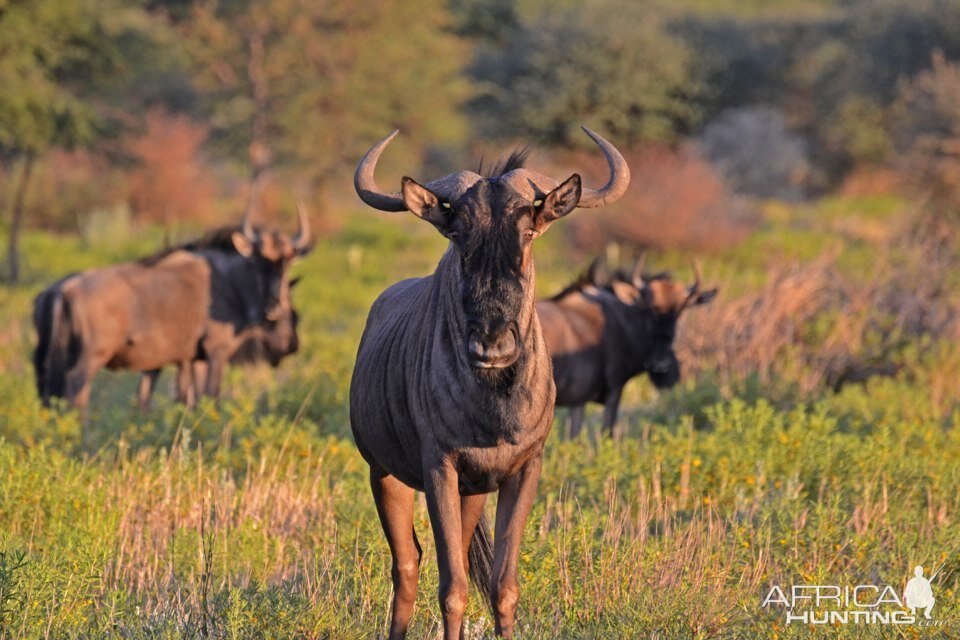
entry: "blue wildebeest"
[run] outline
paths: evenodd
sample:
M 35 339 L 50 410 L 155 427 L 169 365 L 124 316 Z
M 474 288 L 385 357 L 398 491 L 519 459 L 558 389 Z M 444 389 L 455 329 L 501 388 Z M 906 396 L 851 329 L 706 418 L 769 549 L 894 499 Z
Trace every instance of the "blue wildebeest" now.
M 209 233 L 200 240 L 176 247 L 139 261 L 84 271 L 65 278 L 38 295 L 34 304 L 34 323 L 39 337 L 34 359 L 38 392 L 45 405 L 54 397 L 62 397 L 85 414 L 94 374 L 103 367 L 150 372 L 171 364 L 177 366 L 177 399 L 189 402 L 193 361 L 203 356 L 211 367 L 205 391 L 217 396 L 224 365 L 252 330 L 289 314 L 289 266 L 293 259 L 309 249 L 309 226 L 301 211 L 300 230 L 294 239 L 280 233 L 255 230 L 246 218 L 239 228 L 226 228 Z
M 638 259 L 631 273 L 620 272 L 607 281 L 599 280 L 596 261 L 587 275 L 552 298 L 538 301 L 537 307 L 546 343 L 551 354 L 557 393 L 556 405 L 570 407 L 571 420 L 570 435 L 575 438 L 582 429 L 585 403 L 598 402 L 604 405 L 603 427 L 607 434 L 619 439 L 622 431 L 616 427 L 623 386 L 634 377 L 646 372 L 657 389 L 670 388 L 680 380 L 680 364 L 674 349 L 677 322 L 684 309 L 707 303 L 715 297 L 717 289 L 701 291 L 700 267 L 695 264 L 695 282 L 688 286 L 672 281 L 667 273 L 643 276 L 643 259 Z
M 447 640 L 460 638 L 469 573 L 492 604 L 497 635 L 511 637 L 519 591 L 516 577 L 520 540 L 539 480 L 543 445 L 552 423 L 555 389 L 535 307 L 535 274 L 531 242 L 576 207 L 599 207 L 619 199 L 629 185 L 629 171 L 621 154 L 601 136 L 583 128 L 605 154 L 612 176 L 600 190 L 584 189 L 576 173 L 561 183 L 523 167 L 526 151 L 515 152 L 484 175 L 461 170 L 423 185 L 405 176 L 398 193 L 383 193 L 373 180 L 376 163 L 395 132 L 370 149 L 356 168 L 355 187 L 362 200 L 376 209 L 394 212 L 407 210 L 430 223 L 451 242 L 432 276 L 401 281 L 384 291 L 371 308 L 358 352 L 350 393 L 350 418 L 357 446 L 370 468 L 371 489 L 392 554 L 394 591 L 390 639 L 404 638 L 414 604 L 421 552 L 413 526 L 414 491 L 424 491 L 436 543 L 440 581 L 439 597 Z M 482 515 L 486 493 L 499 490 L 494 544 Z

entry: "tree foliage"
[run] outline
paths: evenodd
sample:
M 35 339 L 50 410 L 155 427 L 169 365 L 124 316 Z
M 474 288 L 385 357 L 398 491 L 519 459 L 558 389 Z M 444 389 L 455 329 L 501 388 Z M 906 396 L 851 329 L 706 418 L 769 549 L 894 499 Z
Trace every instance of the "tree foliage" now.
M 189 19 L 181 23 L 195 63 L 197 81 L 210 114 L 215 141 L 223 152 L 254 165 L 304 167 L 320 183 L 357 158 L 371 141 L 397 127 L 416 132 L 417 138 L 439 142 L 458 141 L 465 131 L 458 108 L 468 94 L 468 84 L 459 74 L 467 50 L 450 30 L 453 24 L 444 4 L 437 0 L 394 2 L 330 0 L 225 0 L 195 4 Z
M 651 3 L 629 0 L 591 0 L 579 3 L 546 6 L 523 19 L 509 32 L 503 45 L 483 48 L 473 66 L 473 74 L 488 90 L 474 104 L 474 111 L 482 120 L 483 129 L 495 135 L 532 137 L 544 142 L 565 145 L 581 141 L 576 132 L 580 123 L 589 122 L 628 146 L 648 140 L 673 140 L 681 132 L 690 129 L 699 120 L 695 99 L 700 89 L 694 70 L 694 51 L 667 31 L 664 15 Z
M 18 180 L 12 200 L 8 246 L 9 280 L 16 281 L 19 276 L 19 236 L 24 218 L 25 203 L 36 157 L 51 147 L 78 147 L 91 141 L 108 120 L 95 91 L 98 82 L 108 74 L 118 72 L 120 64 L 117 41 L 133 27 L 131 20 L 139 10 L 120 0 L 76 0 L 72 2 L 53 0 L 6 0 L 0 3 L 0 108 L 0 149 L 6 157 L 22 159 Z
M 93 136 L 99 120 L 97 111 L 87 95 L 91 79 L 111 70 L 118 62 L 111 32 L 118 24 L 109 20 L 101 2 L 90 0 L 63 2 L 56 0 L 20 0 L 0 3 L 0 94 L 0 145 L 9 153 L 39 152 L 52 145 L 70 146 L 84 143 Z

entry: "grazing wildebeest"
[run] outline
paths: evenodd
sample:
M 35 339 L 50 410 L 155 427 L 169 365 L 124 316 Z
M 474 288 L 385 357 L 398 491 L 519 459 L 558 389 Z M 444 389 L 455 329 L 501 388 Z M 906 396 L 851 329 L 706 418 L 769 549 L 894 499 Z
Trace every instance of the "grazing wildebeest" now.
M 85 413 L 94 374 L 102 368 L 154 371 L 172 363 L 178 367 L 177 397 L 186 403 L 190 398 L 191 363 L 201 355 L 211 364 L 207 392 L 216 396 L 224 364 L 248 335 L 249 329 L 280 319 L 289 307 L 288 265 L 296 257 L 309 249 L 309 229 L 304 213 L 300 215 L 301 230 L 294 239 L 279 233 L 257 231 L 244 219 L 240 228 L 214 231 L 198 241 L 167 250 L 140 261 L 85 271 L 65 278 L 37 296 L 33 315 L 39 342 L 34 357 L 39 395 L 46 405 L 52 397 L 63 397 Z
M 299 348 L 299 338 L 297 331 L 299 316 L 291 302 L 290 306 L 282 310 L 280 317 L 275 320 L 268 320 L 263 324 L 247 328 L 242 334 L 246 337 L 229 358 L 229 365 L 253 365 L 264 361 L 276 369 L 284 358 L 296 353 Z M 161 370 L 145 371 L 141 377 L 138 393 L 138 403 L 143 412 L 149 408 L 151 397 L 156 387 L 156 383 Z M 208 377 L 208 365 L 206 360 L 199 358 L 193 362 L 193 398 L 203 395 Z M 301 278 L 295 278 L 290 281 L 291 291 Z
M 297 352 L 299 348 L 299 338 L 297 331 L 299 316 L 290 300 L 288 304 L 282 305 L 278 317 L 247 327 L 238 333 L 235 339 L 226 343 L 225 349 L 234 348 L 227 361 L 231 364 L 254 364 L 265 361 L 276 368 L 284 358 Z M 192 363 L 193 394 L 192 398 L 197 398 L 203 394 L 209 379 L 209 368 L 204 349 L 198 349 L 197 359 Z M 143 372 L 138 389 L 138 403 L 142 411 L 147 411 L 161 371 L 157 369 Z M 297 277 L 289 281 L 290 292 L 301 279 Z M 188 398 L 187 404 L 192 404 Z
M 551 426 L 555 394 L 550 362 L 535 309 L 535 271 L 531 252 L 532 240 L 576 207 L 599 207 L 617 200 L 629 185 L 629 171 L 620 153 L 602 137 L 583 128 L 605 154 L 612 175 L 600 190 L 583 189 L 577 173 L 561 183 L 522 167 L 527 152 L 515 152 L 484 176 L 461 170 L 424 185 L 404 176 L 399 193 L 382 193 L 374 181 L 374 167 L 395 132 L 371 148 L 356 167 L 355 188 L 362 200 L 377 210 L 396 212 L 408 210 L 434 225 L 451 242 L 432 276 L 401 281 L 387 289 L 373 304 L 359 348 L 350 391 L 350 418 L 357 446 L 370 467 L 371 489 L 393 558 L 392 572 L 394 591 L 390 639 L 405 637 L 415 598 L 421 552 L 413 527 L 414 491 L 424 491 L 436 542 L 440 580 L 439 597 L 447 640 L 460 637 L 469 573 L 493 605 L 496 634 L 511 637 L 518 594 L 516 575 L 520 540 L 539 480 L 543 445 Z M 493 549 L 482 515 L 486 494 L 499 489 Z
M 684 309 L 709 302 L 718 290 L 700 291 L 700 267 L 695 266 L 695 281 L 689 287 L 672 281 L 666 273 L 645 277 L 642 272 L 643 260 L 639 258 L 630 274 L 619 272 L 608 282 L 598 282 L 596 261 L 587 275 L 551 299 L 537 301 L 537 311 L 552 360 L 557 393 L 556 405 L 570 407 L 570 436 L 577 437 L 582 429 L 585 403 L 592 402 L 604 403 L 604 430 L 618 440 L 622 432 L 616 428 L 619 405 L 623 388 L 630 379 L 646 371 L 658 389 L 673 387 L 680 379 L 680 364 L 673 348 L 677 322 Z

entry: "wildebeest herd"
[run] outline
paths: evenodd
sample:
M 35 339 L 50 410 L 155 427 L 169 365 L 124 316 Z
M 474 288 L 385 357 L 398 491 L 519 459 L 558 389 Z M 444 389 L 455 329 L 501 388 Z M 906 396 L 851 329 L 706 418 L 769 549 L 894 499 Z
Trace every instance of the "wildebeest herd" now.
M 703 289 L 698 265 L 692 286 L 674 282 L 667 273 L 645 274 L 641 258 L 631 270 L 602 274 L 597 264 L 554 298 L 536 301 L 532 242 L 575 208 L 597 208 L 616 202 L 626 191 L 631 177 L 624 158 L 611 142 L 583 127 L 608 161 L 610 179 L 601 189 L 584 188 L 577 173 L 559 182 L 525 167 L 526 151 L 515 152 L 485 172 L 458 171 L 424 184 L 405 177 L 398 192 L 381 191 L 373 177 L 377 162 L 397 131 L 375 144 L 358 163 L 354 178 L 357 195 L 372 208 L 390 212 L 410 212 L 434 226 L 450 242 L 433 275 L 401 281 L 384 291 L 372 305 L 359 347 L 350 390 L 350 420 L 356 444 L 370 468 L 370 486 L 392 555 L 393 601 L 389 638 L 405 638 L 416 595 L 421 549 L 412 523 L 416 490 L 424 492 L 438 556 L 440 602 L 446 639 L 460 638 L 469 575 L 490 601 L 498 636 L 511 637 L 518 598 L 517 566 L 523 529 L 535 497 L 544 444 L 552 425 L 555 405 L 570 407 L 572 436 L 581 433 L 585 403 L 603 403 L 605 432 L 618 439 L 617 414 L 624 384 L 645 371 L 658 388 L 669 388 L 680 379 L 680 364 L 673 348 L 678 317 L 688 308 L 709 302 L 717 291 Z M 255 228 L 249 219 L 138 261 L 68 275 L 36 296 L 33 319 L 39 339 L 34 357 L 38 393 L 45 404 L 59 397 L 86 414 L 94 375 L 103 368 L 140 371 L 139 405 L 146 410 L 161 368 L 176 367 L 176 398 L 189 406 L 202 394 L 219 397 L 224 369 L 231 360 L 267 360 L 273 365 L 298 350 L 297 315 L 291 300 L 290 264 L 312 248 L 308 217 L 301 206 L 297 234 Z M 487 493 L 499 491 L 493 536 L 483 515 Z
M 294 259 L 311 250 L 309 219 L 302 206 L 298 212 L 300 228 L 293 238 L 279 232 L 256 230 L 245 216 L 239 228 L 218 229 L 193 242 L 171 248 L 138 261 L 71 274 L 40 293 L 35 300 L 33 318 L 38 337 L 34 360 L 38 393 L 45 404 L 53 397 L 62 397 L 85 413 L 95 373 L 104 368 L 143 371 L 139 394 L 140 405 L 145 410 L 160 370 L 167 365 L 177 366 L 177 399 L 190 405 L 201 392 L 218 397 L 224 367 L 230 359 L 261 348 L 266 358 L 274 362 L 297 350 L 296 314 L 291 305 L 289 268 Z

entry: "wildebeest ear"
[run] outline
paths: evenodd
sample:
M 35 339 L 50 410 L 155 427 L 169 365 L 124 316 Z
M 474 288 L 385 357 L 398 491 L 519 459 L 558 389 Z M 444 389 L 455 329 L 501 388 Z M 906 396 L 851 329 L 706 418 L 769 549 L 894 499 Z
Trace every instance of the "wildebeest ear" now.
M 612 290 L 615 296 L 622 302 L 630 305 L 634 304 L 640 299 L 641 295 L 640 290 L 630 284 L 620 280 L 614 280 L 611 284 Z
M 234 231 L 231 236 L 232 243 L 239 254 L 244 257 L 250 257 L 253 253 L 255 248 L 253 242 L 243 233 L 238 231 Z
M 698 293 L 688 304 L 689 306 L 693 306 L 706 304 L 713 300 L 718 293 L 718 288 L 712 289 Z
M 571 212 L 579 203 L 582 193 L 581 179 L 578 174 L 574 174 L 546 195 L 539 207 L 536 219 L 536 223 L 538 230 L 542 231 L 553 222 Z
M 450 204 L 441 202 L 437 195 L 411 178 L 402 177 L 402 196 L 404 203 L 410 211 L 419 217 L 433 224 L 443 233 L 447 229 L 450 217 Z

